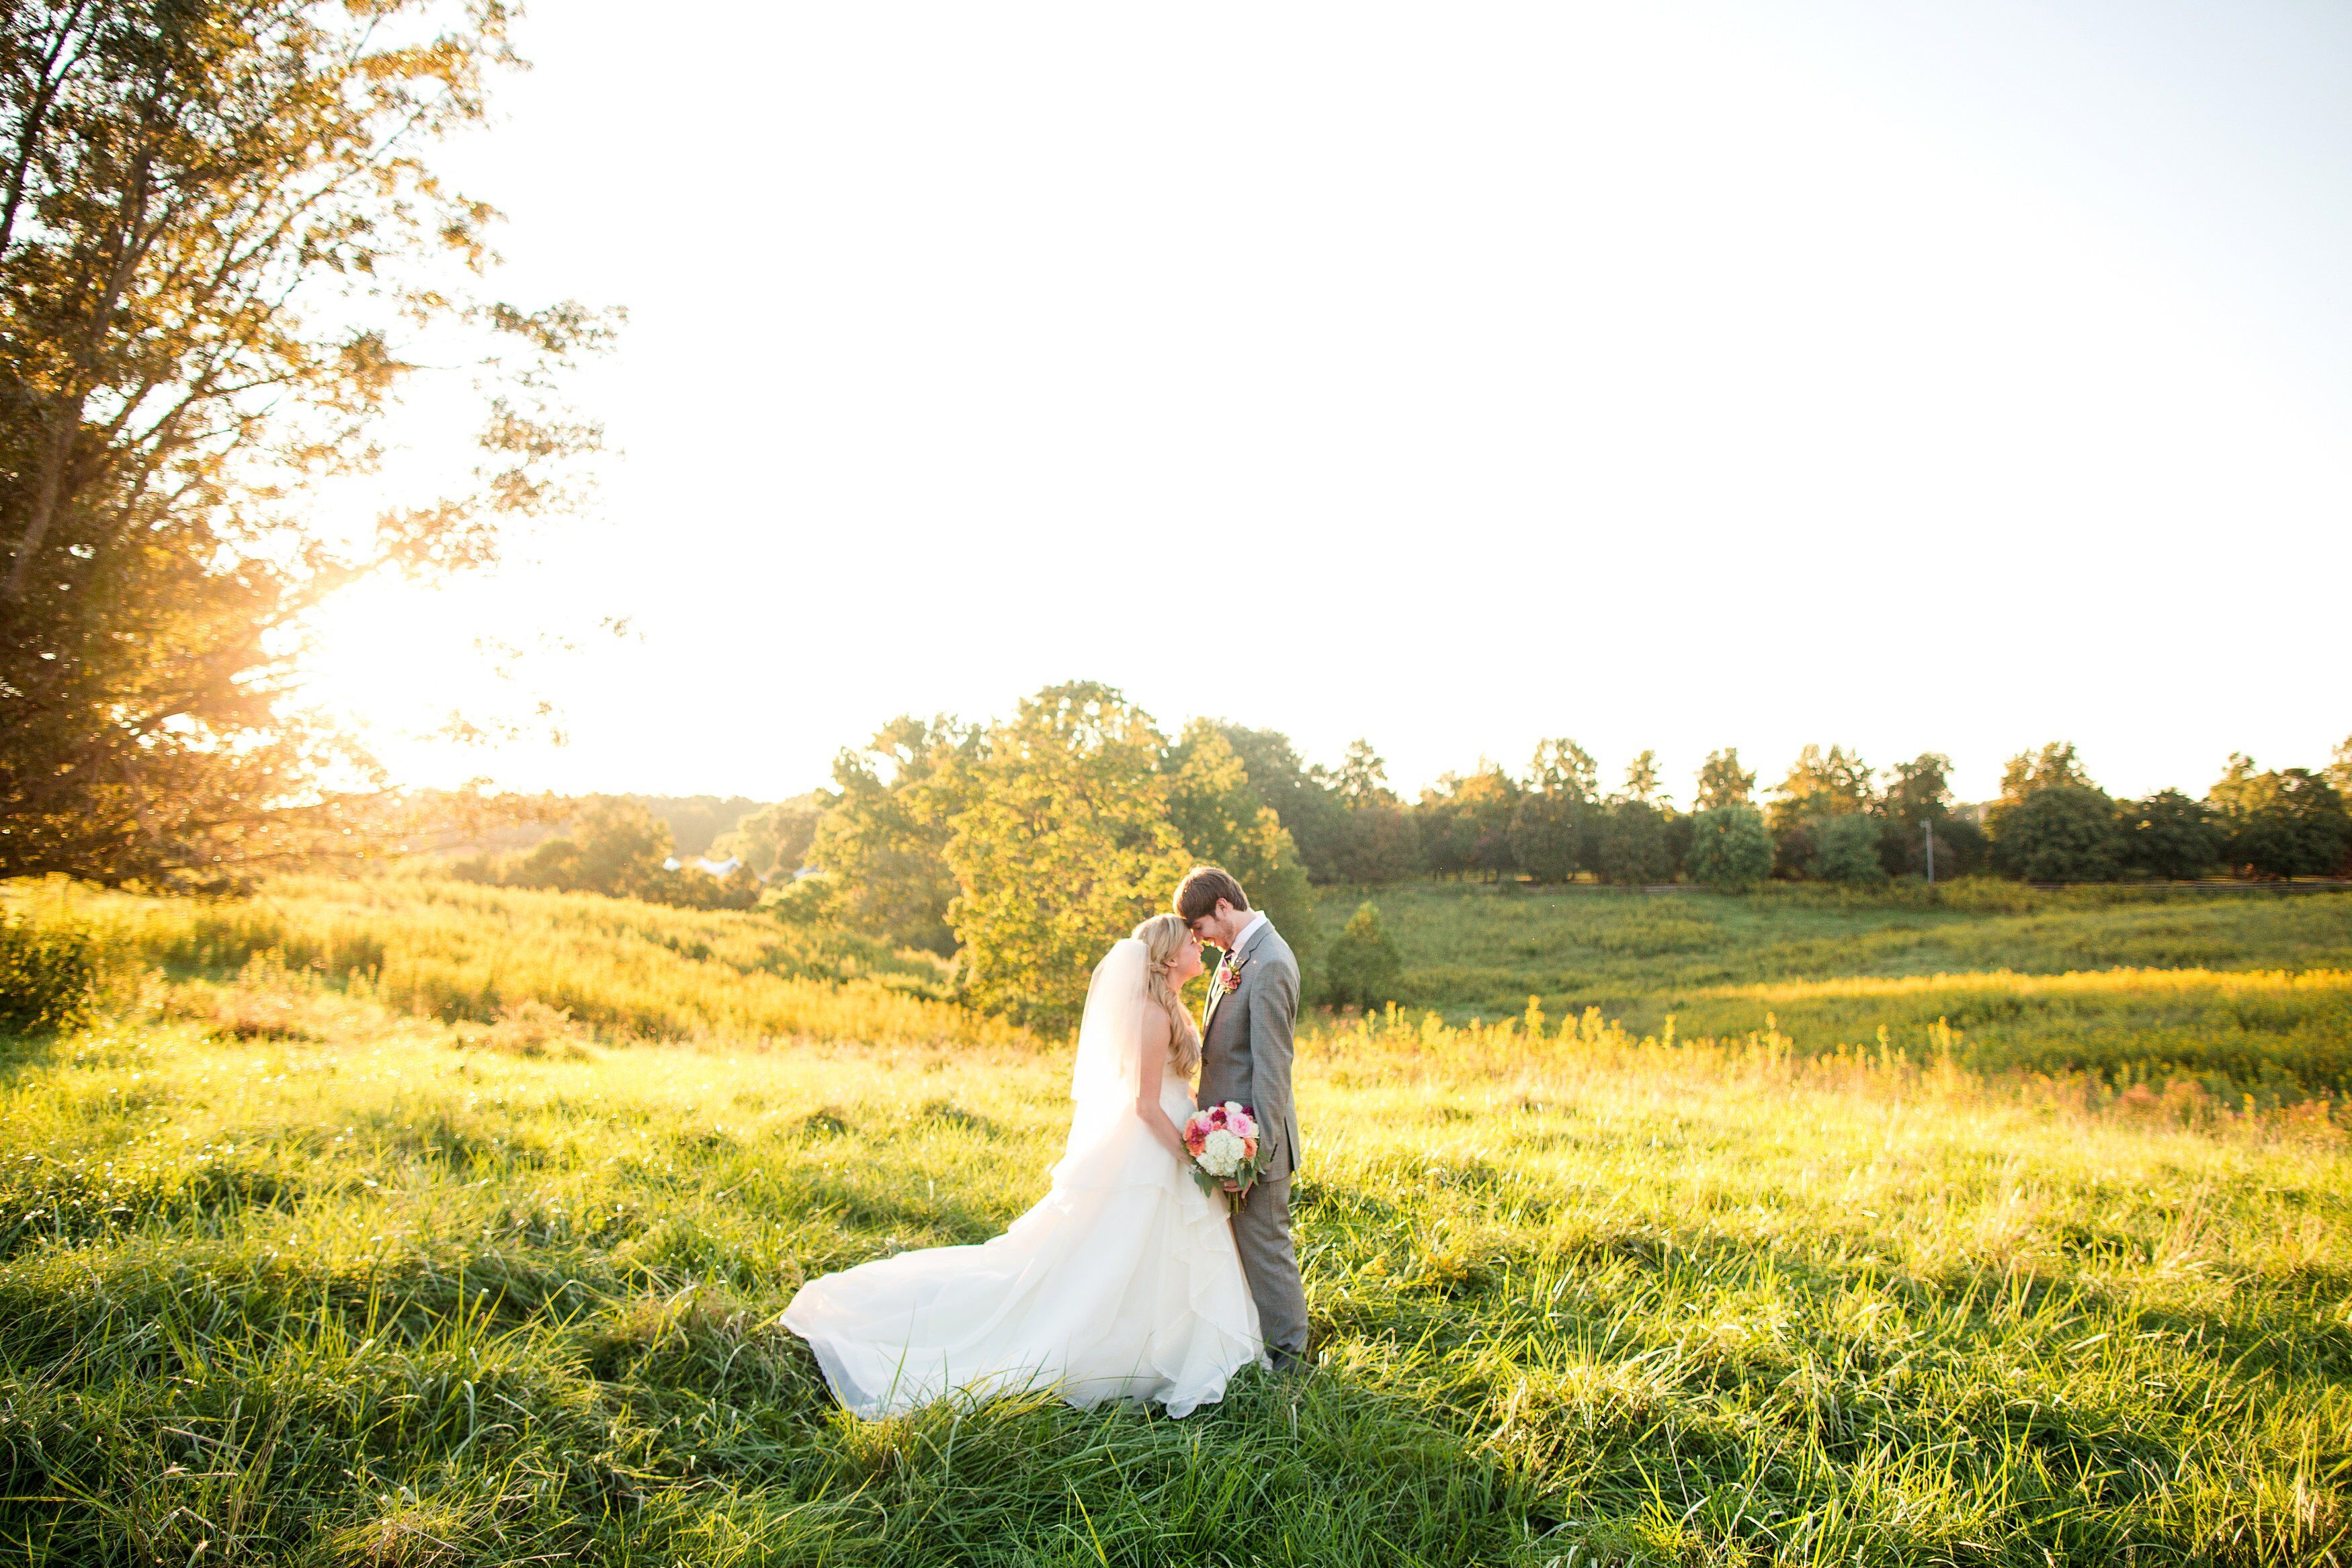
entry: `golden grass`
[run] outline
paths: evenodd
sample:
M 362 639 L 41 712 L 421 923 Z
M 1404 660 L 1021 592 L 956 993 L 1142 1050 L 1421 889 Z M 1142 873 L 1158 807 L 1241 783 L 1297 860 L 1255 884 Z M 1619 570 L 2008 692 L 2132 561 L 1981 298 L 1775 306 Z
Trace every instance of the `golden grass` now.
M 1826 998 L 1903 998 L 1958 992 L 2029 997 L 2107 997 L 2187 994 L 2229 998 L 2309 996 L 2352 997 L 2352 972 L 2337 969 L 2234 971 L 2199 967 L 2162 968 L 2129 967 L 2054 974 L 2021 973 L 2007 969 L 1909 976 L 1855 976 L 1816 980 L 1792 980 L 1710 988 L 1709 996 L 1750 998 L 1768 1002 L 1790 1002 Z
M 1020 1044 L 1027 1039 L 1019 1030 L 944 1001 L 944 970 L 925 956 L 902 955 L 839 933 L 801 933 L 757 912 L 688 911 L 630 901 L 404 877 L 366 880 L 280 878 L 250 900 L 223 901 L 154 898 L 53 883 L 6 889 L 12 901 L 44 916 L 87 924 L 115 967 L 157 966 L 177 974 L 235 973 L 257 957 L 337 982 L 351 994 L 423 1016 L 494 1023 L 525 1002 L 537 1002 L 608 1037 L 657 1040 L 859 1040 L 886 1043 Z
M 8 1477 L 0 1537 L 41 1568 L 108 1561 L 109 1542 L 137 1539 L 153 1562 L 687 1562 L 729 1568 L 788 1562 L 1232 1563 L 1236 1517 L 1277 1519 L 1290 1561 L 1320 1564 L 1876 1563 L 2341 1562 L 2352 1412 L 2339 1368 L 2352 1251 L 2342 1200 L 2352 1155 L 2333 1123 L 2234 1115 L 2196 1130 L 1875 1051 L 1816 1059 L 1770 1032 L 1725 1041 L 1635 1036 L 1591 1012 L 1456 1028 L 1416 1014 L 1336 1022 L 1304 1040 L 1297 1087 L 1308 1152 L 1295 1197 L 1320 1369 L 1297 1385 L 1244 1377 L 1223 1404 L 1184 1421 L 1015 1400 L 872 1424 L 844 1418 L 775 1315 L 806 1276 L 908 1247 L 982 1239 L 1036 1198 L 1066 1126 L 1066 1059 L 1022 1045 L 567 1042 L 560 1016 L 520 1009 L 504 1044 L 484 1024 L 404 1016 L 265 961 L 228 981 L 176 983 L 81 1034 L 13 1046 L 0 1086 L 0 1306 Z

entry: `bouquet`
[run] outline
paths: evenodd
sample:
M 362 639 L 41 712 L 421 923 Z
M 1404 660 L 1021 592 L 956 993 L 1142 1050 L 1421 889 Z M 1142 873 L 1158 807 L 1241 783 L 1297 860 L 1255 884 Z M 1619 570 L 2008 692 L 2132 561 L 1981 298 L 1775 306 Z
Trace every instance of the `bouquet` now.
M 1272 1152 L 1262 1147 L 1253 1111 L 1236 1102 L 1202 1108 L 1185 1121 L 1181 1135 L 1192 1160 L 1192 1173 L 1205 1193 L 1223 1199 L 1230 1213 L 1238 1213 L 1248 1189 L 1271 1166 Z M 1228 1181 L 1239 1190 L 1228 1190 Z

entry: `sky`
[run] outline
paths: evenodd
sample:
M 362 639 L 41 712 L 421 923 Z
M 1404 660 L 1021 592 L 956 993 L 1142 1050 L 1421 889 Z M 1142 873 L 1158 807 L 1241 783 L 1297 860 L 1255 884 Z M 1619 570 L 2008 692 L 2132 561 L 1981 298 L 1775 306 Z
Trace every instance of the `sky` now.
M 363 586 L 321 618 L 312 694 L 359 721 L 401 779 L 777 799 L 823 783 L 834 755 L 901 712 L 1000 716 L 1049 683 L 1105 680 L 1173 729 L 1200 714 L 1285 731 L 1316 762 L 1369 737 L 1405 791 L 1488 757 L 1517 769 L 1543 737 L 1576 737 L 1614 779 L 1648 747 L 1682 800 L 1705 754 L 1728 745 L 1771 783 L 1805 742 L 1848 744 L 1875 765 L 1944 751 L 1962 800 L 1990 795 L 2008 755 L 2063 737 L 2117 794 L 2209 784 L 2234 749 L 2271 766 L 2319 765 L 2352 726 L 2342 594 L 2352 551 L 2352 8 L 2331 3 L 1562 5 L 699 5 L 666 10 L 562 0 L 530 16 L 492 126 L 438 156 L 457 184 L 503 208 L 501 293 L 627 307 L 620 348 L 572 383 L 614 444 L 588 512 L 526 534 L 497 572 L 447 587 Z M 320 497 L 351 515 L 419 498 L 458 437 L 426 390 L 396 423 L 387 472 Z M 493 718 L 545 700 L 568 738 L 467 748 L 426 737 L 450 711 Z

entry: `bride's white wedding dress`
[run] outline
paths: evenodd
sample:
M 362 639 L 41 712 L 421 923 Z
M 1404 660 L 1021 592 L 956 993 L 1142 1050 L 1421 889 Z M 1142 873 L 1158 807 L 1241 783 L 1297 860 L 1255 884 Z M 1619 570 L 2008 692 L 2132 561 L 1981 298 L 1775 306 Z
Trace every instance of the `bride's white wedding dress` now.
M 1002 1235 L 983 1244 L 910 1251 L 814 1280 L 795 1294 L 782 1322 L 810 1343 L 836 1398 L 857 1416 L 877 1417 L 907 1411 L 952 1393 L 981 1396 L 1048 1388 L 1079 1407 L 1116 1398 L 1160 1402 L 1177 1417 L 1219 1399 L 1234 1373 L 1263 1359 L 1258 1320 L 1223 1205 L 1207 1197 L 1135 1113 L 1147 1006 L 1145 944 L 1132 937 L 1117 944 L 1094 972 L 1073 1073 L 1074 1114 L 1066 1155 L 1053 1168 L 1051 1191 Z M 1188 1086 L 1171 1071 L 1164 1076 L 1160 1106 L 1178 1126 L 1195 1108 Z

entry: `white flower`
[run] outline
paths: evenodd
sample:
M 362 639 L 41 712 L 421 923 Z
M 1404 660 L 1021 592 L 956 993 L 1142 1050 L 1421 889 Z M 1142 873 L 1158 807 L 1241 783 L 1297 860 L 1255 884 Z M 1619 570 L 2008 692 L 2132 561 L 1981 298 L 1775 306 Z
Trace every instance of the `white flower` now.
M 1241 1138 L 1227 1130 L 1220 1129 L 1210 1133 L 1203 1142 L 1198 1163 L 1211 1176 L 1222 1178 L 1234 1175 L 1245 1156 L 1245 1145 Z

